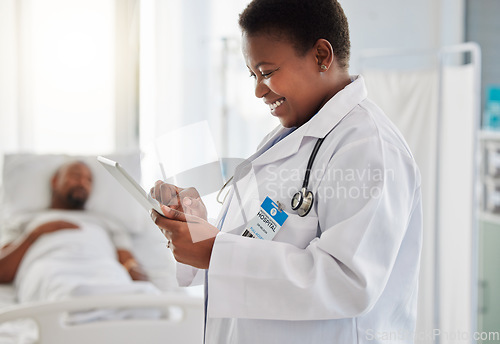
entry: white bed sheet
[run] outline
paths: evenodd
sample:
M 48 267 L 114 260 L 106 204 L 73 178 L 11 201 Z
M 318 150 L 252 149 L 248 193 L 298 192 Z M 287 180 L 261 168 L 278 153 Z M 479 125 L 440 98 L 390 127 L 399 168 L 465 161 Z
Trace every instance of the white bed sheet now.
M 10 284 L 0 284 L 0 308 L 2 308 L 6 306 L 12 305 L 16 303 L 16 294 L 14 286 Z
M 175 276 L 175 263 L 171 251 L 166 248 L 167 241 L 157 228 L 152 221 L 144 221 L 143 230 L 138 234 L 133 234 L 132 239 L 133 245 L 132 250 L 136 258 L 145 270 L 151 282 L 163 293 L 177 293 L 180 295 L 190 294 L 200 298 L 201 296 L 198 290 L 192 291 L 178 287 Z M 30 319 L 21 319 L 16 321 L 0 324 L 0 344 L 27 344 L 36 343 L 38 336 L 38 329 L 36 323 Z M 16 290 L 13 284 L 0 284 L 0 309 L 18 304 L 17 303 Z
M 0 323 L 0 344 L 28 344 L 35 343 L 38 336 L 38 329 L 35 322 L 29 319 L 21 319 L 5 323 Z M 0 284 L 0 309 L 17 304 L 16 297 L 16 292 L 14 286 L 11 284 Z

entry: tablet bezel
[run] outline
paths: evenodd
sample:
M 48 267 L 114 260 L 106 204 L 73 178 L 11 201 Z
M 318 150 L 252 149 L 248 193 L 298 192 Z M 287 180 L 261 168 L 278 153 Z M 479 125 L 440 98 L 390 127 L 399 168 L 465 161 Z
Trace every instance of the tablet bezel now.
M 97 159 L 110 174 L 126 189 L 129 194 L 137 200 L 148 212 L 154 209 L 162 215 L 163 213 L 161 209 L 160 204 L 157 200 L 151 197 L 128 173 L 119 163 L 107 158 L 98 155 Z

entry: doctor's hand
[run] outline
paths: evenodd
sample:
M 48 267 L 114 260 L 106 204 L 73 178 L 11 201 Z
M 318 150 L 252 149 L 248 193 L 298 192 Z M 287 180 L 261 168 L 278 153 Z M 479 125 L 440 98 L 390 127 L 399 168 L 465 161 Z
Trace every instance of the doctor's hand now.
M 197 216 L 184 213 L 178 210 L 162 205 L 163 216 L 153 210 L 151 216 L 156 225 L 162 230 L 162 232 L 169 241 L 169 246 L 172 251 L 174 256 L 177 261 L 201 269 L 207 269 L 209 265 L 212 250 L 215 238 L 219 230 L 203 219 Z
M 150 193 L 152 197 L 162 204 L 167 206 L 175 210 L 178 210 L 189 215 L 193 215 L 201 218 L 205 220 L 207 219 L 207 210 L 198 192 L 195 188 L 180 188 L 174 185 L 166 183 L 160 180 L 158 180 L 153 188 L 151 188 Z

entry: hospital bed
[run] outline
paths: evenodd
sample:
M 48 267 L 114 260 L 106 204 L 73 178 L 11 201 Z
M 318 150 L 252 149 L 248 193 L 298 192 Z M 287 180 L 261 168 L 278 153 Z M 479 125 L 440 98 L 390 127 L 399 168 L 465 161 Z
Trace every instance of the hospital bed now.
M 21 304 L 17 303 L 14 285 L 0 284 L 0 344 L 15 343 L 46 343 L 53 344 L 74 343 L 122 343 L 126 344 L 141 343 L 201 343 L 203 339 L 203 301 L 199 291 L 183 292 L 176 286 L 174 261 L 170 251 L 165 248 L 166 241 L 152 222 L 147 214 L 95 160 L 95 156 L 81 157 L 73 157 L 62 155 L 11 154 L 5 156 L 2 180 L 2 200 L 0 204 L 1 218 L 5 219 L 16 213 L 47 208 L 50 197 L 49 180 L 54 170 L 63 163 L 77 158 L 89 164 L 94 173 L 94 189 L 87 205 L 87 209 L 102 211 L 120 220 L 133 239 L 133 252 L 139 262 L 145 269 L 151 281 L 161 292 L 157 295 L 141 294 L 97 295 L 83 296 L 56 301 L 46 301 Z M 81 312 L 110 309 L 124 311 L 156 310 L 157 317 L 133 317 L 95 321 L 74 322 L 70 315 Z M 108 155 L 122 164 L 136 180 L 140 180 L 140 162 L 138 154 Z

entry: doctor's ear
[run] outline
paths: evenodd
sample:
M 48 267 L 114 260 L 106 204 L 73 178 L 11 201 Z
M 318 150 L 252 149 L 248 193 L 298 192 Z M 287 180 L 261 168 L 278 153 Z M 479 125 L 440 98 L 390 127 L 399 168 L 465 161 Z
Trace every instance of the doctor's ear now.
M 323 72 L 327 71 L 331 66 L 333 62 L 334 56 L 333 49 L 329 41 L 325 39 L 318 39 L 313 48 L 316 60 L 320 71 Z

